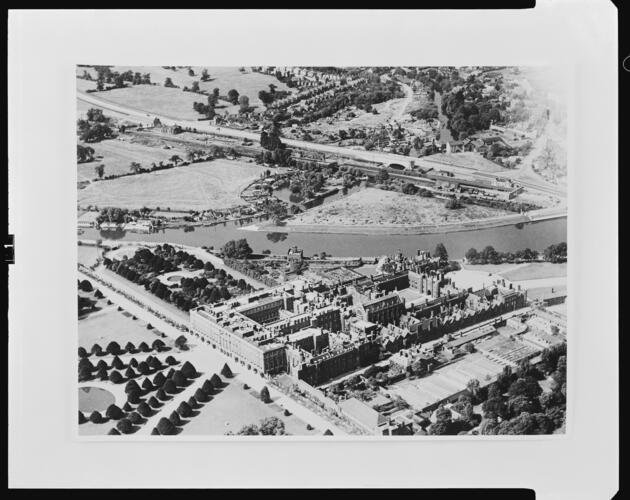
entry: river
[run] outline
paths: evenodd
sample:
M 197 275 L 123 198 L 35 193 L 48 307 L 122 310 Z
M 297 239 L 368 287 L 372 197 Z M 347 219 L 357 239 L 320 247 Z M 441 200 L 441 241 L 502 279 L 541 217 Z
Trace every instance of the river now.
M 152 234 L 140 234 L 121 231 L 114 233 L 101 231 L 94 229 L 84 229 L 79 238 L 84 239 L 102 238 L 104 243 L 115 240 L 169 242 L 192 246 L 211 246 L 217 249 L 230 240 L 246 238 L 255 253 L 267 249 L 276 254 L 286 253 L 289 247 L 295 245 L 303 249 L 307 256 L 322 252 L 335 256 L 377 256 L 394 253 L 398 249 L 409 255 L 414 254 L 418 248 L 433 251 L 437 243 L 441 242 L 445 245 L 450 257 L 457 259 L 462 258 L 467 250 L 472 247 L 480 250 L 490 244 L 498 251 L 514 251 L 526 248 L 541 250 L 552 244 L 567 241 L 567 218 L 561 218 L 526 224 L 520 228 L 516 226 L 505 226 L 480 230 L 456 232 L 443 234 L 413 235 L 361 235 L 293 233 L 270 233 L 238 230 L 249 222 L 241 224 L 229 223 L 213 226 L 194 227 L 194 231 L 185 231 L 181 229 L 164 229 Z

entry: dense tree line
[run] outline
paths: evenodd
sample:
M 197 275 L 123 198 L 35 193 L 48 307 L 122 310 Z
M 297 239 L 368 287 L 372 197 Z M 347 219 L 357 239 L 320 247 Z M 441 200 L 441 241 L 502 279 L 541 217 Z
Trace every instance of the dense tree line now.
M 150 74 L 148 73 L 143 74 L 129 70 L 121 73 L 116 71 L 113 71 L 110 66 L 94 66 L 97 73 L 97 84 L 96 91 L 102 91 L 126 87 L 126 82 L 136 85 L 144 84 L 149 85 L 151 84 Z M 106 84 L 111 85 L 106 88 Z
M 542 257 L 545 261 L 556 263 L 566 261 L 567 255 L 567 246 L 565 242 L 551 245 L 543 251 L 542 256 L 538 252 L 528 248 L 512 252 L 500 252 L 495 250 L 493 246 L 488 245 L 483 250 L 479 251 L 473 247 L 468 250 L 465 255 L 467 261 L 471 264 L 493 264 L 519 262 L 529 262 L 537 260 Z

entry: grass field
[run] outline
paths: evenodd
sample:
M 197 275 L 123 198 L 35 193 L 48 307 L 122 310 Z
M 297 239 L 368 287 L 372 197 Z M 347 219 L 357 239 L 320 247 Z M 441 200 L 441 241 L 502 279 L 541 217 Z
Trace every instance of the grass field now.
M 137 124 L 137 120 L 129 120 L 129 116 L 125 114 L 116 112 L 111 110 L 102 108 L 93 104 L 88 103 L 77 98 L 77 119 L 86 119 L 87 115 L 87 111 L 92 108 L 101 109 L 103 110 L 104 114 L 108 117 L 120 122 L 129 121 Z
M 124 88 L 94 93 L 93 96 L 106 101 L 138 110 L 154 113 L 173 118 L 188 120 L 195 120 L 201 116 L 193 108 L 193 102 L 206 102 L 206 97 L 195 93 L 184 92 L 180 89 L 148 85 L 137 85 Z
M 327 204 L 311 209 L 289 221 L 289 225 L 312 224 L 351 225 L 415 225 L 449 223 L 506 215 L 506 211 L 472 205 L 456 210 L 446 209 L 444 200 L 407 195 L 401 193 L 373 188 L 367 188 Z
M 113 66 L 112 71 L 124 72 L 128 70 L 151 74 L 151 82 L 159 84 L 155 86 L 141 85 L 94 94 L 99 97 L 120 104 L 183 119 L 195 119 L 200 116 L 192 108 L 192 103 L 196 101 L 207 102 L 207 96 L 181 91 L 184 86 L 191 87 L 194 81 L 198 81 L 201 89 L 209 92 L 218 87 L 221 95 L 225 96 L 230 89 L 235 89 L 241 94 L 249 97 L 250 105 L 254 107 L 263 107 L 258 95 L 260 90 L 269 90 L 269 84 L 274 84 L 279 91 L 292 90 L 273 76 L 253 72 L 248 67 L 243 74 L 235 67 L 207 67 L 210 77 L 209 81 L 201 82 L 200 78 L 203 67 L 192 66 L 195 76 L 189 76 L 187 67 L 174 70 L 157 67 Z M 221 112 L 235 113 L 239 108 L 221 100 L 219 105 L 226 107 L 216 109 Z M 95 87 L 95 82 L 77 79 L 78 89 L 83 90 Z M 168 76 L 179 89 L 166 88 L 162 85 Z M 96 72 L 91 68 L 77 68 L 77 74 L 82 74 L 85 69 L 96 78 Z
M 133 320 L 131 315 L 127 316 L 114 305 L 107 305 L 105 300 L 100 300 L 97 305 L 103 309 L 92 313 L 78 321 L 79 345 L 89 350 L 95 342 L 105 348 L 109 342 L 116 341 L 123 347 L 128 341 L 137 345 L 142 342 L 149 344 L 161 337 L 157 334 L 155 329 L 148 330 L 145 323 L 139 320 Z
M 250 183 L 261 175 L 263 168 L 252 164 L 221 159 L 177 168 L 93 183 L 78 192 L 78 205 L 113 206 L 123 208 L 157 207 L 184 210 L 193 209 L 200 210 L 233 207 L 244 203 L 239 196 L 241 191 Z
M 95 150 L 95 161 L 77 164 L 77 181 L 91 180 L 97 177 L 95 167 L 99 165 L 105 165 L 104 175 L 117 175 L 130 172 L 130 162 L 138 162 L 145 168 L 150 168 L 152 163 L 167 162 L 174 154 L 185 160 L 185 151 L 176 149 L 165 149 L 157 147 L 152 147 L 128 140 L 111 139 L 97 143 L 88 144 Z
M 566 277 L 567 275 L 567 263 L 561 263 L 555 264 L 546 262 L 544 263 L 532 263 L 524 265 L 512 270 L 500 273 L 503 277 L 512 281 L 518 281 L 533 280 L 549 278 Z
M 241 382 L 236 379 L 231 379 L 228 386 L 219 393 L 213 396 L 212 400 L 200 409 L 200 414 L 191 419 L 189 423 L 183 427 L 182 434 L 191 435 L 222 435 L 229 431 L 235 434 L 245 425 L 258 424 L 261 419 L 268 417 L 278 417 L 284 422 L 286 434 L 296 435 L 308 435 L 321 434 L 322 430 L 315 429 L 308 431 L 305 422 L 293 415 L 287 417 L 283 415 L 281 407 L 273 403 L 266 404 L 259 400 L 251 390 L 244 390 Z

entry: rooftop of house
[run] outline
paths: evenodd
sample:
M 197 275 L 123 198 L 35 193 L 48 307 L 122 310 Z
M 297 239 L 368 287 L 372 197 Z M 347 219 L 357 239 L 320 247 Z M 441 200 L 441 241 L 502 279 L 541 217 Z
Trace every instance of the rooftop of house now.
M 382 415 L 371 407 L 355 398 L 350 398 L 340 403 L 340 406 L 346 414 L 367 429 L 373 430 L 382 425 L 387 424 L 387 418 Z

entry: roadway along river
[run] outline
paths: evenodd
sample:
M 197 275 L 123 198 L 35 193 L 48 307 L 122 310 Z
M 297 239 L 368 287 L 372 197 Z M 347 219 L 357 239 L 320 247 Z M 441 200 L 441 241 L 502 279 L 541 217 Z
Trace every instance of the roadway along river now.
M 228 223 L 215 226 L 194 227 L 194 231 L 186 232 L 182 229 L 167 229 L 151 234 L 100 232 L 94 229 L 85 229 L 79 237 L 83 239 L 91 239 L 102 238 L 104 242 L 108 240 L 151 241 L 176 243 L 192 246 L 212 246 L 217 249 L 230 240 L 245 238 L 256 253 L 268 248 L 275 254 L 285 253 L 290 246 L 296 245 L 304 250 L 306 256 L 322 252 L 335 256 L 377 256 L 394 253 L 398 248 L 408 255 L 414 254 L 417 249 L 426 249 L 432 251 L 439 242 L 444 243 L 451 258 L 463 258 L 466 251 L 473 246 L 479 250 L 490 244 L 498 251 L 513 251 L 527 248 L 542 250 L 551 244 L 567 241 L 567 218 L 562 218 L 526 224 L 521 228 L 514 226 L 507 226 L 471 231 L 466 231 L 443 234 L 413 235 L 378 235 L 287 233 L 270 233 L 239 230 L 239 225 Z

